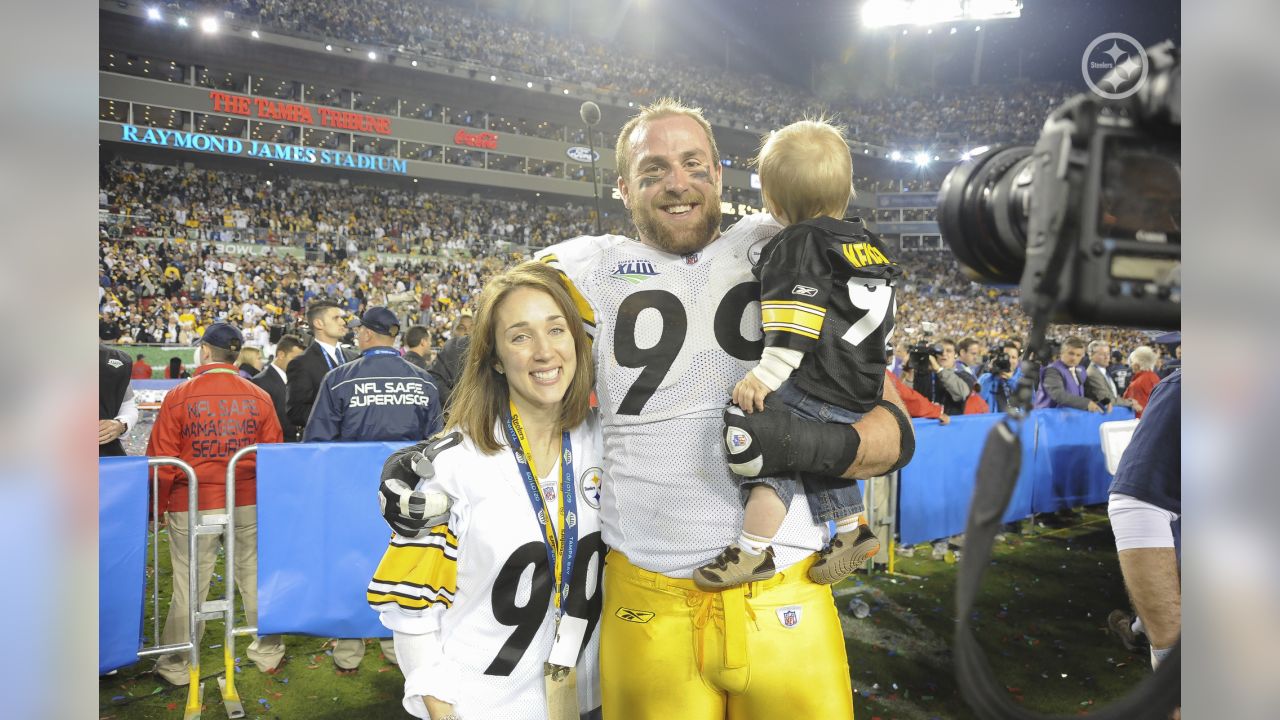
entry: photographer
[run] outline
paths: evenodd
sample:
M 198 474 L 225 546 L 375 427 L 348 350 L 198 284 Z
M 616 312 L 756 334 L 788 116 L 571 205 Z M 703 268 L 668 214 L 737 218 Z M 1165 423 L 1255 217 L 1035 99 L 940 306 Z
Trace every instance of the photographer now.
M 931 400 L 942 405 L 943 410 L 949 415 L 964 415 L 966 400 L 977 383 L 976 379 L 962 366 L 957 366 L 957 344 L 953 339 L 945 338 L 938 343 L 941 349 L 940 356 L 931 352 L 928 356 L 930 368 L 933 374 L 933 393 Z
M 1020 352 L 1016 341 L 1008 341 L 997 346 L 991 351 L 987 364 L 988 371 L 982 374 L 978 379 L 979 393 L 993 411 L 1003 413 L 1007 411 L 1009 400 L 1016 389 L 1022 375 L 1019 359 Z
M 1077 336 L 1070 336 L 1061 343 L 1060 358 L 1041 370 L 1040 388 L 1036 391 L 1034 402 L 1035 409 L 1048 408 L 1067 407 L 1099 413 L 1103 412 L 1102 406 L 1085 396 L 1084 387 L 1085 377 L 1079 365 L 1084 356 L 1086 347 L 1084 340 Z

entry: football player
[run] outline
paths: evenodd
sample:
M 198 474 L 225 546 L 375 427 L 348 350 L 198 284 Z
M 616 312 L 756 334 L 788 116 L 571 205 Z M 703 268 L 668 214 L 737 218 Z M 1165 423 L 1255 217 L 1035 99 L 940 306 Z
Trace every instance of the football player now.
M 664 99 L 645 108 L 622 128 L 617 142 L 618 188 L 638 230 L 639 241 L 621 236 L 578 237 L 541 251 L 538 257 L 560 269 L 592 335 L 604 436 L 604 477 L 600 514 L 607 556 L 600 666 L 605 715 L 612 719 L 790 717 L 850 718 L 854 712 L 844 640 L 830 588 L 807 577 L 825 538 L 805 502 L 791 505 L 774 540 L 778 574 L 768 580 L 705 593 L 690 580 L 692 573 L 738 537 L 744 515 L 738 486 L 723 457 L 724 413 L 733 385 L 762 358 L 760 287 L 752 275 L 752 263 L 781 226 L 769 215 L 749 216 L 720 234 L 721 164 L 712 130 L 700 111 Z M 848 478 L 880 475 L 910 453 L 911 430 L 895 390 L 885 387 L 893 406 L 874 408 L 852 427 L 796 419 L 788 412 L 755 414 L 768 428 L 739 422 L 763 457 L 761 474 L 798 470 Z M 851 441 L 859 443 L 851 464 L 845 454 Z

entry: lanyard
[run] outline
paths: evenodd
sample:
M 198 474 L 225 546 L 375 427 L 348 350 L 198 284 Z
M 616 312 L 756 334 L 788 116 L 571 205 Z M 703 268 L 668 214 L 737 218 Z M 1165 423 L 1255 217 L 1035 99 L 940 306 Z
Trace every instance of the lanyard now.
M 554 602 L 561 615 L 564 611 L 564 600 L 568 595 L 578 541 L 576 510 L 576 498 L 573 485 L 572 452 L 569 431 L 563 431 L 561 455 L 562 480 L 560 490 L 557 494 L 557 511 L 559 538 L 550 520 L 549 510 L 539 488 L 533 456 L 529 449 L 526 436 L 513 402 L 504 424 L 512 452 L 523 477 L 533 510 L 543 530 L 549 563 L 554 573 Z
M 326 362 L 327 367 L 331 370 L 336 367 L 335 360 L 325 348 L 321 345 L 321 352 Z M 334 353 L 340 352 L 336 345 Z

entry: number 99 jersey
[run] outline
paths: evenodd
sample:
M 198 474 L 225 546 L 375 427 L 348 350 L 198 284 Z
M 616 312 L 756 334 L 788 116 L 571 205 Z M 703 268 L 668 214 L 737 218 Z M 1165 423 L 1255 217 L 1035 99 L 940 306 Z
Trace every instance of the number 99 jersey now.
M 505 446 L 495 454 L 483 455 L 465 435 L 454 432 L 399 452 L 410 452 L 435 442 L 434 478 L 419 483 L 419 489 L 443 491 L 453 499 L 448 523 L 417 539 L 393 536 L 367 590 L 367 600 L 390 630 L 412 634 L 439 633 L 441 657 L 406 676 L 406 710 L 426 718 L 420 696 L 426 694 L 453 703 L 460 717 L 502 720 L 542 720 L 547 713 L 542 671 L 556 637 L 551 575 L 542 527 L 534 514 L 526 486 L 498 425 L 494 433 Z M 577 512 L 578 545 L 561 632 L 578 639 L 577 685 L 581 709 L 600 707 L 598 667 L 601 578 L 605 558 L 598 516 L 602 470 L 599 419 L 593 412 L 586 422 L 571 431 Z M 557 497 L 545 498 L 554 516 Z M 560 478 L 560 462 L 548 474 Z
M 605 543 L 645 570 L 685 578 L 737 538 L 743 517 L 738 483 L 727 467 L 723 449 L 723 413 L 735 384 L 759 361 L 763 347 L 758 283 L 751 272 L 764 244 L 782 228 L 770 215 L 762 214 L 745 217 L 697 254 L 676 256 L 622 236 L 583 236 L 549 247 L 535 256 L 562 271 L 593 338 L 597 396 L 603 413 L 606 482 L 602 487 L 601 519 Z M 823 537 L 802 497 L 788 514 L 774 544 L 779 568 L 791 565 L 820 547 Z

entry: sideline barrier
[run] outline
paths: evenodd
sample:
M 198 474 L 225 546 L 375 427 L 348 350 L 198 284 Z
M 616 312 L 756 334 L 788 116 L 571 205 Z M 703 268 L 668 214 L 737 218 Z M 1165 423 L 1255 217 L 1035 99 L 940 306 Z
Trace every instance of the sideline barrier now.
M 148 457 L 109 457 L 99 459 L 99 513 L 98 518 L 99 540 L 99 673 L 103 674 L 138 661 L 138 653 L 143 645 L 143 611 L 145 599 L 145 574 L 148 533 L 147 507 L 148 493 Z
M 259 627 L 231 628 L 224 644 L 227 654 L 234 657 L 234 635 L 305 634 L 326 637 L 386 637 L 390 635 L 365 602 L 365 588 L 385 549 L 390 533 L 377 510 L 377 487 L 382 465 L 391 453 L 409 443 L 274 444 L 245 448 L 242 453 L 257 451 Z M 896 511 L 902 544 L 915 544 L 963 532 L 974 484 L 977 462 L 988 431 L 1001 418 L 999 414 L 954 417 L 947 427 L 935 421 L 915 421 L 919 451 L 911 464 L 900 472 L 897 498 L 891 497 L 890 513 Z M 1070 410 L 1044 410 L 1033 412 L 1022 428 L 1023 468 L 1004 519 L 1014 521 L 1048 509 L 1105 501 L 1109 479 L 1099 440 L 1099 424 L 1132 416 L 1118 409 L 1104 416 Z M 227 567 L 228 598 L 201 605 L 201 618 L 210 619 L 230 614 L 235 571 Z M 234 533 L 233 518 L 206 518 L 207 527 L 190 534 Z M 100 614 L 101 623 L 137 622 L 137 612 L 126 608 L 133 616 Z M 138 652 L 139 656 L 186 649 L 191 644 Z M 223 688 L 224 701 L 237 700 L 233 684 Z M 234 558 L 234 538 L 228 538 L 227 558 Z
M 975 474 L 981 452 L 989 431 L 1004 415 L 998 414 L 952 416 L 949 425 L 942 425 L 936 420 L 914 420 L 917 452 L 911 462 L 900 471 L 898 501 L 900 545 L 912 545 L 963 533 L 976 480 Z M 1032 489 L 1028 468 L 1034 448 L 1034 423 L 1029 421 L 1023 425 L 1023 469 L 1003 518 L 1010 522 L 1031 515 Z
M 295 633 L 329 637 L 360 638 L 391 637 L 366 602 L 365 591 L 392 534 L 378 511 L 378 489 L 382 467 L 390 454 L 411 442 L 364 442 L 354 443 L 261 445 L 257 459 L 259 634 Z
M 1045 513 L 1078 506 L 1106 503 L 1112 476 L 1107 469 L 1105 456 L 1101 446 L 1100 427 L 1104 422 L 1133 419 L 1133 412 L 1127 408 L 1114 408 L 1112 412 L 1103 414 L 1061 409 L 1032 412 L 1038 434 L 1036 452 L 1045 456 L 1042 462 L 1037 462 L 1031 511 L 1035 513 Z
M 1132 411 L 1119 407 L 1104 415 L 1068 409 L 1035 410 L 1021 426 L 1022 468 L 1004 518 L 1009 523 L 1032 515 L 1070 507 L 1105 502 L 1110 481 L 1099 439 L 1099 427 L 1103 422 L 1132 419 Z M 907 545 L 935 540 L 963 532 L 975 484 L 977 464 L 989 429 L 1001 418 L 1000 414 L 954 416 L 946 427 L 935 420 L 915 420 L 918 453 L 909 465 L 901 471 L 898 502 L 900 542 Z

